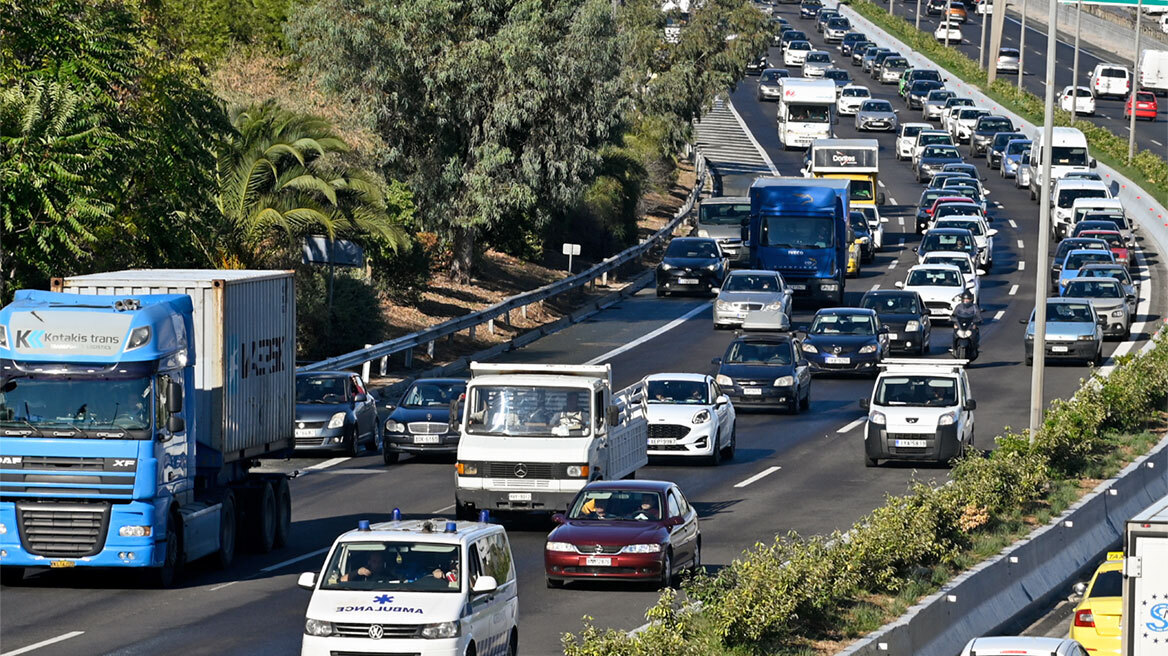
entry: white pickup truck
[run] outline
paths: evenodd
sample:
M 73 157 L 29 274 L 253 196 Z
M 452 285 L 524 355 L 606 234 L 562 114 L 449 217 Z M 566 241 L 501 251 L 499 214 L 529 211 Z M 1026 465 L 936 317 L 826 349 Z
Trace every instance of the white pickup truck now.
M 456 467 L 456 514 L 461 518 L 475 517 L 479 511 L 564 512 L 575 495 L 590 481 L 629 478 L 647 462 L 647 424 L 643 399 L 631 389 L 613 392 L 609 365 L 525 364 L 471 363 L 462 417 Z

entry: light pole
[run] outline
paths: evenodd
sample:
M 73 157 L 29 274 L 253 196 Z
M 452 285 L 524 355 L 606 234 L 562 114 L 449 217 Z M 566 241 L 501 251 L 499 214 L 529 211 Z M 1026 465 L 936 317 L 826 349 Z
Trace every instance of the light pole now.
M 918 30 L 920 29 L 921 1 L 921 0 L 916 0 L 915 28 Z
M 1129 144 L 1127 162 L 1130 166 L 1135 154 L 1135 136 L 1137 97 L 1139 86 L 1139 67 L 1141 32 L 1142 28 L 1141 24 L 1143 0 L 1139 0 L 1137 6 L 1135 27 L 1136 33 L 1135 48 L 1129 98 L 1130 105 Z
M 948 48 L 950 45 L 950 29 L 951 31 L 950 14 L 951 4 L 952 0 L 946 0 L 945 13 L 941 22 L 941 26 L 945 29 L 945 34 L 944 45 Z
M 1072 95 L 1071 108 L 1071 121 L 1072 125 L 1075 123 L 1077 111 L 1078 85 L 1077 85 L 1079 65 L 1081 24 L 1082 10 L 1082 0 L 1079 0 L 1076 4 L 1076 29 L 1074 47 L 1072 80 L 1071 91 Z
M 1046 307 L 1049 278 L 1048 261 L 1050 241 L 1049 229 L 1051 209 L 1050 198 L 1052 187 L 1050 183 L 1055 93 L 1055 57 L 1057 42 L 1057 18 L 1058 0 L 1049 0 L 1046 80 L 1043 134 L 1041 157 L 1042 174 L 1040 189 L 1040 220 L 1038 228 L 1038 250 L 1037 254 L 1033 349 L 1032 354 L 1033 359 L 1029 427 L 1030 431 L 1029 438 L 1033 442 L 1042 423 L 1044 402 L 1043 395 L 1045 354 Z
M 1023 83 L 1024 67 L 1025 49 L 1026 27 L 1027 12 L 1025 5 L 1025 0 L 1020 3 L 1021 15 L 1021 23 L 1019 53 L 1019 61 L 1017 77 L 1017 88 L 1022 89 Z
M 985 59 L 985 51 L 987 38 L 988 36 L 987 23 L 985 19 L 985 14 L 982 14 L 981 25 L 981 38 L 979 46 L 979 69 L 984 69 L 986 64 Z M 992 0 L 982 0 L 982 2 L 989 2 Z M 992 24 L 992 15 L 990 21 Z

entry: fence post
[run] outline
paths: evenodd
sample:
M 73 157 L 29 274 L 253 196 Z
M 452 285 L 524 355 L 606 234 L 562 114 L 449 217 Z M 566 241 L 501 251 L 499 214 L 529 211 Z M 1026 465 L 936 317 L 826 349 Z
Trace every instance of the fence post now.
M 413 348 L 411 347 L 404 350 L 404 365 L 407 369 L 412 368 L 413 352 Z
M 433 339 L 427 343 L 427 356 L 432 360 L 434 356 L 435 345 L 435 341 Z
M 527 320 L 528 316 L 527 310 L 528 306 L 527 305 L 523 305 L 521 309 L 523 319 Z
M 495 328 L 494 324 L 495 322 L 494 318 L 488 320 L 487 325 L 488 323 L 488 331 L 492 336 L 495 332 Z
M 361 377 L 363 382 L 368 383 L 370 378 L 371 361 L 367 360 L 362 364 Z M 367 349 L 373 346 L 372 344 L 366 344 L 365 347 Z
M 601 282 L 602 286 L 607 287 L 608 285 L 608 271 L 604 271 L 606 272 L 602 273 Z
M 379 365 L 379 375 L 382 377 L 386 376 L 387 372 L 388 355 L 387 355 L 380 358 Z
M 475 340 L 476 332 L 476 328 L 477 326 L 472 325 L 469 329 L 468 334 L 469 332 L 469 338 L 472 342 Z

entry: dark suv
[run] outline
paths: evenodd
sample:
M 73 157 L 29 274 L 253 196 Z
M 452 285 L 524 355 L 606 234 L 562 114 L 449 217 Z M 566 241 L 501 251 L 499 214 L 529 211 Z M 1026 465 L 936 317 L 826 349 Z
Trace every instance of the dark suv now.
M 984 154 L 988 149 L 995 135 L 1002 132 L 1014 132 L 1015 128 L 1011 120 L 1007 117 L 999 115 L 986 115 L 979 118 L 975 124 L 969 139 L 971 156 L 978 156 Z

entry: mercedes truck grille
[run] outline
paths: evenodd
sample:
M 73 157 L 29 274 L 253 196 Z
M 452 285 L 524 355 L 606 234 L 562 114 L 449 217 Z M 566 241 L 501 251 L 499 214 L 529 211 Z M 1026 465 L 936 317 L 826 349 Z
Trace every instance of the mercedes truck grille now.
M 103 547 L 109 523 L 110 507 L 109 503 L 18 503 L 16 507 L 23 546 L 32 554 L 48 557 L 82 558 L 98 554 Z

